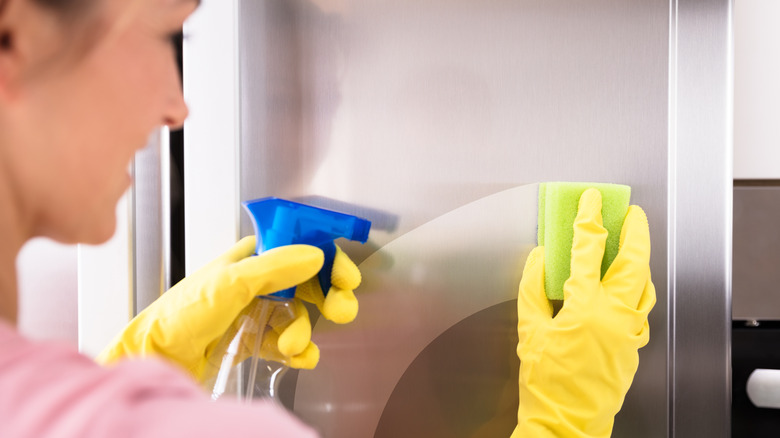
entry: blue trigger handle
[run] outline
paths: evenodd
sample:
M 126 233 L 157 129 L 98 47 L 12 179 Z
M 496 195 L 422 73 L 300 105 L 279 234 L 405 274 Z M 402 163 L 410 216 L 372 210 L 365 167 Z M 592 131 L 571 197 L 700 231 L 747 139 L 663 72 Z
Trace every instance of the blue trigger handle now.
M 324 254 L 324 263 L 317 276 L 324 295 L 330 290 L 332 270 L 336 252 L 335 238 L 343 238 L 364 243 L 368 238 L 371 222 L 365 219 L 350 215 L 277 198 L 272 197 L 243 202 L 243 206 L 252 219 L 257 239 L 256 254 L 276 247 L 293 244 L 308 244 L 320 248 Z M 284 299 L 292 299 L 295 295 L 295 287 L 274 293 L 269 296 Z
M 332 284 L 331 277 L 336 251 L 336 245 L 332 242 L 328 242 L 317 246 L 324 252 L 324 261 L 323 266 L 317 275 L 324 296 L 327 296 L 328 293 Z M 276 292 L 269 295 L 272 297 L 287 299 L 291 299 L 295 297 L 296 286 L 288 289 Z
M 336 251 L 336 245 L 332 241 L 318 247 L 323 250 L 324 258 L 323 268 L 318 273 L 318 279 L 324 295 L 327 296 L 332 284 L 331 285 L 332 272 Z

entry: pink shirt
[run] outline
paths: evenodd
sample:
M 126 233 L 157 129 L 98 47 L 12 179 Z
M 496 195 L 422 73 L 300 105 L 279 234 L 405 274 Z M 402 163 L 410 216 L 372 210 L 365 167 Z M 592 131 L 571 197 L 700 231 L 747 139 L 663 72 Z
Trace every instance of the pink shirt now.
M 37 342 L 26 339 L 8 324 L 0 321 L 0 437 L 8 438 L 25 437 L 90 438 L 169 437 L 268 437 L 315 438 L 316 434 L 286 411 L 265 401 L 247 405 L 229 401 L 212 402 L 188 377 L 165 363 L 150 360 L 126 361 L 113 368 L 104 368 L 66 345 L 50 342 Z

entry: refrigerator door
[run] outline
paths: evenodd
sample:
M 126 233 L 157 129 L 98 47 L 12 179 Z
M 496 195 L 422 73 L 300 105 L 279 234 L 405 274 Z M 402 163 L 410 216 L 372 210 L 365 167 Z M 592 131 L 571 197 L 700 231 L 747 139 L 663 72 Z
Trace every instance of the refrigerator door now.
M 730 1 L 560 0 L 416 0 L 206 0 L 186 29 L 184 80 L 192 115 L 185 129 L 185 197 L 188 271 L 201 266 L 251 230 L 250 220 L 241 213 L 239 201 L 268 196 L 292 198 L 366 217 L 375 223 L 367 245 L 339 242 L 360 267 L 365 280 L 358 291 L 361 312 L 355 322 L 341 326 L 317 319 L 312 336 L 323 352 L 316 370 L 288 373 L 282 388 L 284 404 L 327 437 L 456 436 L 509 436 L 517 419 L 516 293 L 525 257 L 535 245 L 537 182 L 561 180 L 631 184 L 633 201 L 647 210 L 653 242 L 651 267 L 659 301 L 650 316 L 651 341 L 640 353 L 640 367 L 615 425 L 614 437 L 729 436 L 729 293 L 731 209 L 730 77 Z

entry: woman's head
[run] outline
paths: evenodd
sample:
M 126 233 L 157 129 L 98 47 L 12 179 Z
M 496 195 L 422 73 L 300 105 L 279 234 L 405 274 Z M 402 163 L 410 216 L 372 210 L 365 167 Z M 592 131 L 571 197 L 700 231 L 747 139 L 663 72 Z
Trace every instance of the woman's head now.
M 0 48 L 0 202 L 13 201 L 26 237 L 45 235 L 62 241 L 96 243 L 106 240 L 114 231 L 116 202 L 130 184 L 127 168 L 137 150 L 144 146 L 150 133 L 160 125 L 181 126 L 187 113 L 181 92 L 171 35 L 179 31 L 183 22 L 197 5 L 197 0 L 0 0 L 0 35 L 8 34 L 6 46 Z

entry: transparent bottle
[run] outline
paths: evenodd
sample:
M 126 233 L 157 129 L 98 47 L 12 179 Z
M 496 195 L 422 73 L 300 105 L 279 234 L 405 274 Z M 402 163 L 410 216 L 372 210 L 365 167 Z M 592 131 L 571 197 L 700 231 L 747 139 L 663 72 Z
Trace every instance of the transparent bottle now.
M 258 399 L 269 399 L 280 403 L 278 394 L 279 384 L 288 368 L 283 357 L 276 347 L 277 334 L 274 327 L 281 327 L 296 317 L 292 299 L 281 297 L 266 296 L 255 298 L 239 315 L 226 333 L 207 357 L 207 367 L 203 386 L 211 395 L 212 400 L 217 400 L 225 395 L 247 402 Z
M 215 401 L 227 395 L 246 401 L 262 398 L 274 400 L 280 403 L 278 391 L 280 380 L 287 370 L 285 357 L 278 351 L 276 330 L 284 328 L 296 318 L 294 301 L 295 287 L 269 295 L 257 297 L 244 309 L 207 357 L 207 366 L 202 383 Z M 371 225 L 370 221 L 358 217 L 282 199 L 271 197 L 244 202 L 243 206 L 251 217 L 258 240 L 256 250 L 257 254 L 280 246 L 294 244 L 306 244 L 316 246 L 323 251 L 323 266 L 317 276 L 320 285 L 325 293 L 330 290 L 332 269 L 336 252 L 334 239 L 343 238 L 366 243 Z

